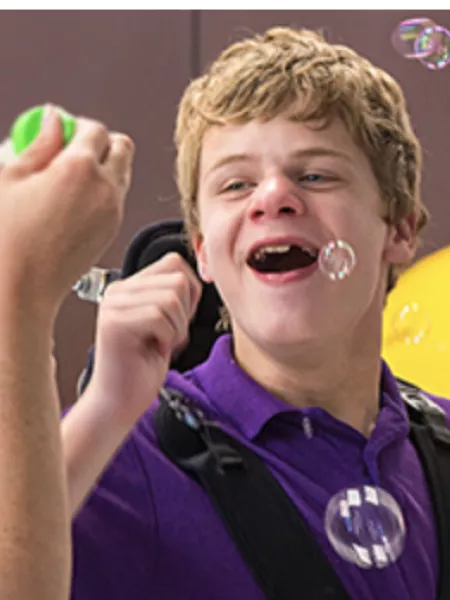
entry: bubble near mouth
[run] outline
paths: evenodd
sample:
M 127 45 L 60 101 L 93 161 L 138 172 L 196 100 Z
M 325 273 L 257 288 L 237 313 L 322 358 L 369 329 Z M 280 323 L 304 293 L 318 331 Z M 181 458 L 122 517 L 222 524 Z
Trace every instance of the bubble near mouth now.
M 356 256 L 351 244 L 339 239 L 331 241 L 321 248 L 318 259 L 319 268 L 324 275 L 328 277 L 332 281 L 338 281 L 347 278 L 353 271 L 356 265 Z

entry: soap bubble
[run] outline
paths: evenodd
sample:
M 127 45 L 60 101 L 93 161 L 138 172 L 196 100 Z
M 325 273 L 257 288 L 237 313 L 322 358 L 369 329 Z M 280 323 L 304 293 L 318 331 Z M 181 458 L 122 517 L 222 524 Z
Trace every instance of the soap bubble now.
M 450 63 L 450 31 L 440 26 L 434 26 L 425 29 L 420 35 L 416 41 L 417 51 L 417 57 L 420 57 L 420 62 L 428 68 L 432 70 L 438 70 L 443 68 Z M 427 48 L 427 54 L 422 53 L 423 48 Z
M 321 248 L 318 259 L 319 267 L 323 273 L 333 281 L 342 280 L 350 275 L 356 265 L 356 257 L 353 248 L 346 242 L 342 240 L 329 241 L 330 242 Z
M 362 568 L 384 568 L 397 560 L 403 551 L 406 533 L 406 529 L 401 509 L 396 500 L 387 491 L 375 486 L 361 486 L 342 490 L 332 497 L 327 506 L 325 516 L 325 530 L 332 547 L 340 557 Z
M 393 328 L 396 338 L 408 344 L 417 344 L 423 339 L 428 332 L 431 326 L 431 320 L 427 312 L 416 303 L 413 302 L 404 306 L 394 317 Z
M 432 47 L 433 37 L 427 34 L 422 41 L 421 37 L 424 31 L 434 28 L 435 24 L 431 19 L 425 18 L 417 18 L 403 21 L 397 26 L 392 35 L 392 44 L 394 48 L 399 54 L 405 58 L 424 58 L 432 54 L 435 49 Z

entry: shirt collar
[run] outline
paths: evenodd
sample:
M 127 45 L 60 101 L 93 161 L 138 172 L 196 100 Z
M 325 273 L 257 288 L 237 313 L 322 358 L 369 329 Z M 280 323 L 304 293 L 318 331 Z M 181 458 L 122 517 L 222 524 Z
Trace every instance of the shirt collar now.
M 248 439 L 254 439 L 272 418 L 281 413 L 296 413 L 325 412 L 318 408 L 297 409 L 288 405 L 264 388 L 242 369 L 234 359 L 232 347 L 232 336 L 227 334 L 218 338 L 207 361 L 194 369 L 192 376 L 201 387 L 215 411 L 227 422 L 242 433 Z M 380 384 L 380 410 L 373 436 L 378 450 L 394 439 L 407 436 L 409 431 L 409 423 L 406 408 L 400 394 L 395 378 L 383 360 Z
M 291 411 L 292 407 L 288 406 L 282 401 L 265 389 L 240 367 L 234 357 L 232 347 L 232 335 L 226 334 L 219 337 L 215 343 L 207 361 L 195 369 L 194 374 L 215 410 L 235 428 L 241 431 L 247 439 L 253 439 L 270 419 L 279 413 Z

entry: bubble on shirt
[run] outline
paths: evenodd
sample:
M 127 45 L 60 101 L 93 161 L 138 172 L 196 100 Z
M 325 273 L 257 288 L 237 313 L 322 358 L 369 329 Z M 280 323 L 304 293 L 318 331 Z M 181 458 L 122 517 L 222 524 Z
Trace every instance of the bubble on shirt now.
M 431 326 L 431 319 L 428 313 L 416 302 L 412 302 L 403 306 L 394 317 L 392 329 L 396 338 L 406 344 L 416 344 L 420 343 L 430 330 Z
M 331 546 L 340 557 L 364 569 L 376 568 L 381 569 L 395 562 L 401 555 L 404 547 L 406 531 L 405 523 L 400 506 L 390 493 L 376 486 L 362 486 L 342 490 L 332 497 L 327 506 L 325 516 L 325 530 Z
M 356 256 L 352 247 L 346 242 L 342 240 L 333 240 L 321 248 L 318 259 L 318 265 L 323 274 L 327 276 L 330 280 L 335 281 L 343 280 L 351 274 L 356 265 Z
M 434 70 L 439 70 L 450 64 L 450 31 L 443 27 L 435 25 L 427 28 L 422 32 L 416 42 L 418 58 L 422 54 L 419 61 L 429 69 Z
M 393 33 L 391 38 L 393 47 L 399 54 L 405 58 L 424 58 L 432 54 L 433 50 L 431 46 L 433 41 L 428 33 L 422 38 L 425 31 L 435 27 L 436 24 L 429 18 L 417 18 L 405 20 L 398 24 Z

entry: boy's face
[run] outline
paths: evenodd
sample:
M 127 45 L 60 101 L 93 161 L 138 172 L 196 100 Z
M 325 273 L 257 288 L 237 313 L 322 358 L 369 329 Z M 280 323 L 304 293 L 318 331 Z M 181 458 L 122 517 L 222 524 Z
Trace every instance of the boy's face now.
M 230 313 L 235 337 L 249 340 L 263 347 L 292 349 L 300 344 L 326 343 L 358 328 L 367 329 L 369 323 L 379 324 L 383 305 L 388 265 L 408 261 L 413 256 L 414 234 L 406 221 L 396 228 L 387 226 L 381 217 L 382 203 L 377 183 L 365 154 L 355 145 L 342 122 L 335 119 L 325 130 L 278 117 L 266 123 L 253 121 L 243 125 L 212 127 L 205 135 L 200 163 L 198 200 L 201 236 L 195 241 L 200 273 L 205 280 L 214 281 Z M 343 281 L 333 282 L 324 276 L 315 264 L 307 269 L 287 272 L 260 273 L 261 262 L 249 263 L 252 248 L 261 244 L 283 245 L 295 243 L 319 248 L 335 239 L 345 240 L 355 249 L 357 264 L 351 276 Z

